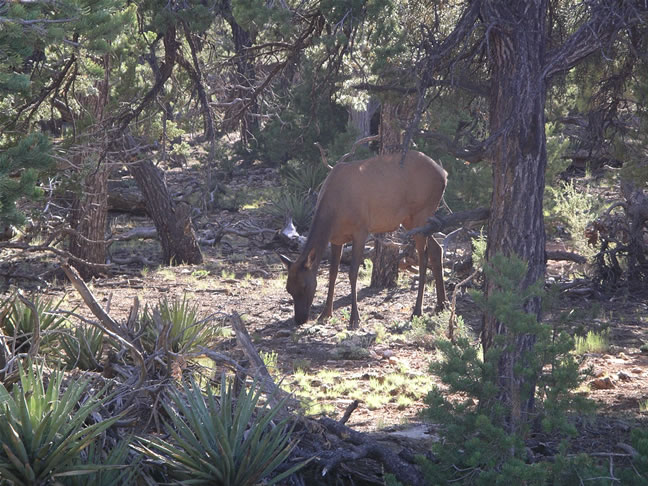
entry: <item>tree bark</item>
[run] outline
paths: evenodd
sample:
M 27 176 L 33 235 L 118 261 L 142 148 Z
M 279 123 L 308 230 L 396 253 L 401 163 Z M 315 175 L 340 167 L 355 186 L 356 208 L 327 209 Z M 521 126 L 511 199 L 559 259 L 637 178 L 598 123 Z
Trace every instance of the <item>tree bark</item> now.
M 82 181 L 81 193 L 73 203 L 70 223 L 73 231 L 69 244 L 69 252 L 76 257 L 89 263 L 83 264 L 78 262 L 74 264 L 83 278 L 88 279 L 94 276 L 98 276 L 100 272 L 99 268 L 91 264 L 104 264 L 106 259 L 106 229 L 108 202 L 108 178 L 112 169 L 112 164 L 105 160 L 95 159 L 89 168 L 89 172 Z M 97 143 L 101 149 L 107 144 L 103 125 L 104 111 L 109 97 L 110 58 L 108 54 L 103 57 L 104 79 L 96 83 L 97 95 L 78 96 L 77 100 L 82 104 L 88 114 L 93 118 L 96 128 L 91 130 L 82 138 L 77 153 L 73 156 L 78 162 L 78 167 L 88 167 L 87 160 L 93 160 L 93 154 L 97 153 Z
M 174 204 L 166 183 L 163 172 L 154 165 L 150 159 L 146 159 L 128 165 L 129 169 L 145 198 L 147 211 L 153 220 L 161 243 L 164 263 L 169 265 L 190 264 L 199 264 L 204 261 L 193 229 L 191 217 L 191 206 L 185 203 Z M 135 153 L 136 143 L 132 136 L 126 135 L 126 147 L 131 153 Z
M 373 264 L 370 287 L 379 289 L 395 287 L 397 283 L 399 266 L 398 249 L 396 249 L 396 256 L 393 249 L 385 241 L 386 233 L 375 235 Z M 401 150 L 402 134 L 398 116 L 398 104 L 389 99 L 383 101 L 381 105 L 381 118 L 379 131 L 380 151 L 381 154 L 393 153 Z
M 110 171 L 108 164 L 102 164 L 85 178 L 81 194 L 73 203 L 71 225 L 74 231 L 69 244 L 69 252 L 73 255 L 90 264 L 74 263 L 82 278 L 87 280 L 100 274 L 100 270 L 91 263 L 103 264 L 106 260 L 106 240 L 105 235 L 106 231 L 108 200 L 108 178 Z
M 400 257 L 400 245 L 385 239 L 385 233 L 374 236 L 374 255 L 370 287 L 375 288 L 393 288 L 397 286 Z
M 366 108 L 362 110 L 358 110 L 353 107 L 349 107 L 349 121 L 355 130 L 358 139 L 360 139 L 371 135 L 371 119 L 380 106 L 378 100 L 372 97 L 367 104 Z
M 493 150 L 493 191 L 488 228 L 487 259 L 492 259 L 496 254 L 515 255 L 528 262 L 528 272 L 521 285 L 526 288 L 545 275 L 545 232 L 542 208 L 545 179 L 546 158 L 545 119 L 544 114 L 546 86 L 542 71 L 544 53 L 546 1 L 526 2 L 506 1 L 502 2 L 484 2 L 481 11 L 484 22 L 488 25 L 492 80 L 492 90 L 490 102 L 490 134 L 500 133 Z M 522 372 L 529 363 L 529 355 L 536 341 L 534 334 L 521 334 L 514 338 L 516 344 L 502 350 L 495 365 L 499 391 L 498 399 L 510 415 L 505 420 L 510 432 L 518 430 L 521 425 L 531 419 L 534 407 L 535 377 Z M 496 336 L 509 336 L 511 332 L 507 323 L 497 321 L 492 315 L 485 315 L 482 338 L 485 355 L 495 343 Z M 541 304 L 539 297 L 524 303 L 525 311 L 540 318 Z M 493 281 L 486 281 L 486 296 L 490 297 L 495 291 Z

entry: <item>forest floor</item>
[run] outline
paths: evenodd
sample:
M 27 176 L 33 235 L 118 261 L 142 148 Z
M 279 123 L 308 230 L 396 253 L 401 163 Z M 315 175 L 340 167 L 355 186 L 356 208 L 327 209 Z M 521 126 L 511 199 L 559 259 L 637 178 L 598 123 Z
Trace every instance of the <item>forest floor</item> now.
M 326 261 L 320 268 L 318 288 L 310 321 L 298 328 L 294 324 L 291 297 L 285 292 L 285 271 L 274 251 L 297 255 L 279 246 L 272 232 L 262 232 L 248 237 L 227 233 L 215 246 L 203 246 L 204 264 L 197 266 L 117 266 L 107 277 L 94 280 L 89 287 L 115 320 L 125 321 L 135 297 L 152 307 L 161 299 L 181 299 L 186 295 L 203 316 L 215 314 L 214 322 L 219 322 L 234 311 L 241 315 L 255 343 L 278 381 L 305 400 L 305 411 L 339 417 L 354 399 L 362 401 L 346 424 L 355 429 L 370 432 L 398 433 L 431 441 L 438 440 L 437 427 L 420 418 L 426 392 L 440 381 L 428 372 L 429 363 L 438 358 L 432 337 L 411 324 L 410 315 L 416 295 L 416 275 L 405 273 L 394 290 L 375 290 L 368 288 L 370 271 L 363 270 L 359 284 L 360 330 L 351 332 L 346 329 L 350 305 L 348 278 L 343 264 L 337 285 L 334 317 L 324 324 L 315 320 L 324 302 L 328 272 Z M 582 354 L 582 368 L 591 367 L 592 373 L 579 389 L 597 403 L 599 409 L 591 420 L 576 420 L 581 435 L 573 441 L 573 450 L 594 453 L 623 453 L 616 444 L 629 442 L 629 430 L 648 417 L 648 355 L 639 349 L 648 339 L 648 307 L 645 301 L 624 295 L 602 297 L 585 289 L 558 295 L 544 320 L 580 333 L 608 331 L 608 346 L 602 351 Z M 262 204 L 248 204 L 235 211 L 214 210 L 197 217 L 198 235 L 207 235 L 217 227 L 259 227 L 281 230 L 282 222 L 272 218 Z M 227 190 L 271 197 L 280 180 L 275 170 L 254 167 L 236 172 Z M 16 253 L 0 264 L 6 283 L 8 274 L 39 275 L 56 266 L 49 256 Z M 481 319 L 480 311 L 469 294 L 459 293 L 456 312 L 462 317 L 467 332 L 477 341 Z M 138 254 L 159 263 L 160 249 L 156 240 L 116 243 L 111 250 L 114 257 Z M 82 301 L 69 284 L 50 279 L 44 294 L 65 298 L 63 308 L 83 307 Z M 445 264 L 445 278 L 450 297 L 455 284 L 467 276 L 454 273 L 451 263 L 463 255 L 471 245 L 465 241 L 449 249 Z M 549 262 L 548 281 L 567 283 L 584 270 L 572 263 Z M 138 225 L 151 226 L 149 219 L 115 214 L 110 225 L 115 232 Z M 167 178 L 182 193 L 188 187 L 186 171 L 171 170 Z M 424 312 L 432 312 L 436 298 L 433 287 L 427 285 Z M 222 339 L 219 350 L 237 355 L 234 336 Z M 33 289 L 35 281 L 13 278 L 11 284 Z M 550 244 L 564 250 L 564 243 L 554 239 Z M 442 328 L 432 334 L 441 335 L 446 330 Z

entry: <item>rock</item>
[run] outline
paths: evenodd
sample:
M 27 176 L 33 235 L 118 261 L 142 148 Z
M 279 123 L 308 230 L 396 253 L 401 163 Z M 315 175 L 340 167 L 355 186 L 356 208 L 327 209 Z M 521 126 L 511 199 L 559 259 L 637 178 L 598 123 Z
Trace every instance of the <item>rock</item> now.
M 636 374 L 642 374 L 643 372 L 644 371 L 640 368 L 633 368 L 632 370 L 631 368 L 631 373 Z
M 632 379 L 632 377 L 626 373 L 622 371 L 621 370 L 618 374 L 618 379 L 622 381 L 631 381 Z
M 590 387 L 601 390 L 609 389 L 613 389 L 615 386 L 612 381 L 609 377 L 605 377 L 607 378 L 600 378 L 596 379 L 591 382 L 590 383 Z
M 599 378 L 605 375 L 605 370 L 595 368 L 593 371 L 593 375 L 595 378 Z

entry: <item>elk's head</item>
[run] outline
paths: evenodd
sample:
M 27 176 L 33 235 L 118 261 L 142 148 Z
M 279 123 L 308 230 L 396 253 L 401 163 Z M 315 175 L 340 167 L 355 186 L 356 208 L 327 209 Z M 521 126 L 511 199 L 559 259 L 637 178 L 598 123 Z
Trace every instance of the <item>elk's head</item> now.
M 294 318 L 297 325 L 305 323 L 308 319 L 315 293 L 317 284 L 317 268 L 314 264 L 315 256 L 315 250 L 311 250 L 304 258 L 300 257 L 297 261 L 293 262 L 283 255 L 279 255 L 282 261 L 288 269 L 288 275 L 286 289 L 293 299 L 294 307 Z

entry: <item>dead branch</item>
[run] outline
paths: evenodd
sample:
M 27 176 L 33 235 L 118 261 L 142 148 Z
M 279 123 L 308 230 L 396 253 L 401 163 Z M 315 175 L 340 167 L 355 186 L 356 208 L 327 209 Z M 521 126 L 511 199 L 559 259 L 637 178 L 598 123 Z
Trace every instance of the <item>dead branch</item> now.
M 342 156 L 336 163 L 337 164 L 343 162 L 353 155 L 358 146 L 368 142 L 375 141 L 379 140 L 379 135 L 374 135 L 372 136 L 368 136 L 360 139 L 355 142 L 352 147 L 350 151 Z
M 343 425 L 347 422 L 354 410 L 358 407 L 359 403 L 359 400 L 354 400 L 347 408 L 344 413 L 342 417 L 339 421 L 339 423 Z
M 587 259 L 583 256 L 573 252 L 556 250 L 550 251 L 545 251 L 545 260 L 568 261 L 572 261 L 576 263 L 582 264 L 587 263 Z
M 344 162 L 354 154 L 358 146 L 373 141 L 379 140 L 379 135 L 372 135 L 359 139 L 354 142 L 350 151 L 342 156 L 334 165 Z M 329 164 L 328 163 L 326 154 L 323 148 L 318 141 L 313 144 L 319 149 L 321 157 L 322 163 L 326 169 L 330 170 L 334 167 Z
M 71 254 L 70 252 L 56 248 L 47 243 L 40 245 L 30 245 L 29 243 L 19 242 L 0 242 L 0 249 L 6 248 L 11 249 L 17 249 L 28 252 L 39 252 L 41 251 L 53 253 L 64 260 L 68 260 L 86 265 L 95 267 L 99 269 L 109 269 L 112 265 L 88 262 Z
M 100 321 L 104 325 L 90 321 L 95 325 L 112 338 L 119 342 L 129 350 L 133 358 L 140 367 L 140 377 L 134 389 L 138 389 L 146 379 L 146 367 L 144 359 L 140 352 L 127 338 L 127 334 L 116 321 L 115 321 L 108 315 L 97 301 L 80 276 L 77 271 L 66 262 L 61 262 L 61 266 L 72 285 L 81 296 L 85 303 L 91 311 Z
M 418 227 L 406 232 L 406 236 L 410 237 L 416 234 L 422 233 L 427 236 L 440 231 L 448 227 L 459 226 L 464 224 L 467 222 L 471 222 L 487 220 L 489 216 L 489 209 L 485 208 L 476 209 L 452 213 L 453 214 L 442 216 L 436 215 L 428 219 L 428 221 L 425 225 Z
M 280 389 L 275 383 L 272 377 L 269 373 L 264 363 L 251 340 L 246 328 L 238 313 L 234 312 L 230 317 L 230 322 L 235 332 L 237 342 L 252 366 L 253 375 L 261 384 L 264 390 L 268 394 L 272 404 L 276 406 L 282 398 L 289 396 L 286 392 Z M 294 408 L 298 405 L 295 399 L 289 398 L 285 404 Z
M 323 148 L 319 143 L 320 142 L 315 142 L 314 145 L 319 149 L 321 157 L 322 163 L 326 169 L 331 170 L 332 170 L 333 167 L 327 162 L 327 157 L 325 152 Z
M 328 417 L 322 417 L 318 421 L 325 429 L 347 442 L 361 447 L 352 453 L 345 449 L 326 454 L 320 454 L 325 465 L 322 472 L 323 476 L 337 467 L 340 463 L 366 458 L 371 458 L 379 461 L 384 466 L 385 471 L 395 475 L 400 482 L 413 485 L 426 484 L 422 474 L 413 464 L 406 462 L 391 450 L 379 444 L 362 433 L 356 431 Z

